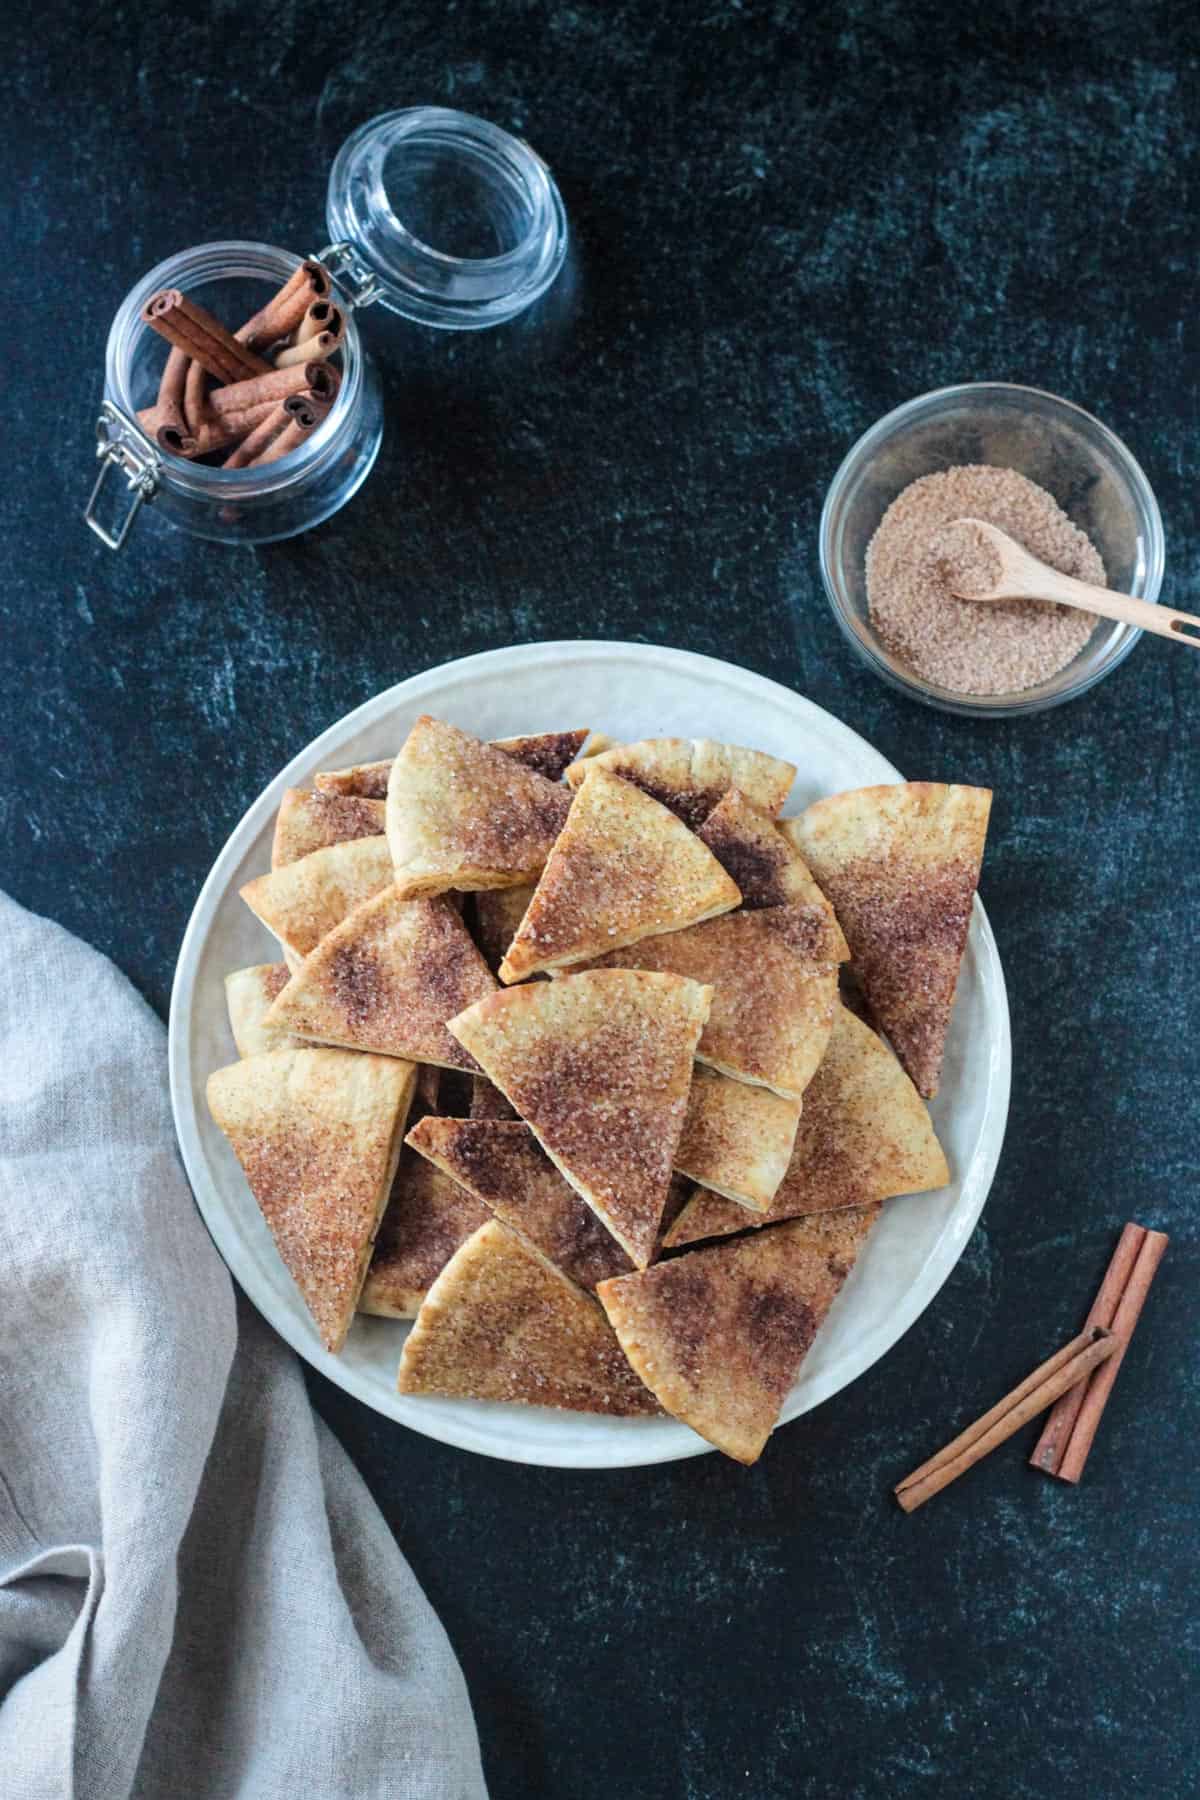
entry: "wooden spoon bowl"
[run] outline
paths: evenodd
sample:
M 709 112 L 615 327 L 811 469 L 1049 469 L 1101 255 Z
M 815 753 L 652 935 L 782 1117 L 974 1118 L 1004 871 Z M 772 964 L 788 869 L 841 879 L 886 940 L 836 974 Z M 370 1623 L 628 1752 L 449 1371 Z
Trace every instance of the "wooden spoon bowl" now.
M 1093 585 L 1059 573 L 1037 559 L 1003 530 L 974 517 L 963 517 L 945 529 L 947 533 L 963 530 L 963 561 L 987 568 L 987 576 L 957 585 L 952 578 L 950 588 L 960 600 L 984 604 L 1019 598 L 1058 603 L 1115 620 L 1200 649 L 1200 618 Z

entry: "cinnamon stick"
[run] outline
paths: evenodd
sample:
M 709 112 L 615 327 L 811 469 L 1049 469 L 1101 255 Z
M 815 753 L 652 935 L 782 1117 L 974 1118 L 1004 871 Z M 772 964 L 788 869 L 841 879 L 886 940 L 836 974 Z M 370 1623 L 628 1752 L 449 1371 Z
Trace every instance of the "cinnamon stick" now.
M 314 260 L 304 260 L 274 297 L 238 329 L 233 335 L 240 343 L 259 351 L 296 331 L 312 301 L 327 298 L 331 287 L 330 278 L 322 265 Z
M 274 359 L 275 369 L 291 367 L 309 361 L 322 361 L 334 354 L 340 346 L 340 339 L 333 331 L 322 331 L 277 353 Z
M 310 305 L 295 331 L 294 345 L 297 346 L 325 331 L 332 331 L 340 341 L 344 331 L 344 316 L 341 309 L 328 300 L 317 300 Z
M 161 377 L 155 408 L 160 421 L 154 435 L 160 447 L 174 450 L 180 454 L 188 454 L 194 442 L 186 428 L 184 405 L 184 393 L 190 361 L 186 351 L 172 345 Z M 169 434 L 174 441 L 168 442 L 165 434 Z M 176 448 L 188 444 L 188 449 Z
M 285 428 L 290 422 L 290 415 L 286 408 L 286 402 L 268 403 L 268 410 L 260 422 L 233 450 L 221 467 L 228 469 L 237 469 L 251 465 Z
M 234 382 L 263 373 L 270 365 L 235 339 L 215 317 L 179 289 L 164 289 L 151 296 L 142 309 L 142 319 L 220 382 Z
M 332 399 L 341 383 L 336 371 L 320 361 L 311 361 L 282 369 L 269 369 L 266 373 L 215 388 L 207 396 L 207 405 L 210 412 L 218 417 L 234 412 L 240 412 L 265 400 L 278 401 L 307 387 L 323 398 Z
M 303 394 L 290 397 L 284 404 L 284 410 L 289 416 L 284 429 L 246 466 L 257 467 L 279 460 L 293 451 L 312 433 L 328 414 L 329 403 L 318 396 Z
M 1135 1223 L 1126 1223 L 1108 1268 L 1085 1321 L 1085 1329 L 1092 1327 L 1111 1329 L 1117 1308 L 1146 1235 L 1145 1228 Z M 1030 1458 L 1031 1465 L 1053 1474 L 1057 1471 L 1083 1402 L 1085 1386 L 1081 1384 L 1062 1397 L 1051 1412 Z
M 194 435 L 200 431 L 206 419 L 206 397 L 211 378 L 198 362 L 192 362 L 189 366 L 185 388 L 184 407 L 185 419 L 188 432 Z
M 157 407 L 142 410 L 137 414 L 138 423 L 146 434 L 172 453 L 193 460 L 237 443 L 259 424 L 276 403 L 268 400 L 240 411 L 204 419 L 194 433 L 189 433 L 181 440 L 175 437 L 170 426 L 164 428 Z
M 1093 1309 L 1098 1309 L 1106 1286 L 1111 1290 L 1105 1301 L 1106 1307 L 1123 1271 L 1127 1275 L 1111 1316 L 1111 1331 L 1119 1346 L 1115 1355 L 1091 1377 L 1080 1392 L 1078 1406 L 1066 1432 L 1060 1427 L 1056 1442 L 1048 1448 L 1055 1460 L 1038 1462 L 1036 1449 L 1032 1461 L 1063 1481 L 1078 1484 L 1124 1355 L 1169 1240 L 1166 1234 L 1127 1224 Z M 1129 1246 L 1135 1233 L 1142 1233 L 1129 1267 Z
M 894 1491 L 901 1507 L 910 1513 L 960 1476 L 1118 1351 L 1120 1341 L 1111 1333 L 1093 1327 L 1070 1341 L 964 1432 L 898 1484 Z

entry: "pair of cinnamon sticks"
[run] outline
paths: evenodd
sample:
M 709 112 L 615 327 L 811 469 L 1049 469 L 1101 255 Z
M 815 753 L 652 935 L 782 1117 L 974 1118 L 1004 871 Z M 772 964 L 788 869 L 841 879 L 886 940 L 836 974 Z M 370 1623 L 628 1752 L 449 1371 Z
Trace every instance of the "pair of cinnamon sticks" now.
M 320 263 L 305 261 L 265 306 L 231 334 L 211 313 L 177 289 L 162 289 L 145 304 L 141 317 L 171 345 L 155 405 L 138 412 L 139 425 L 165 450 L 192 460 L 228 450 L 221 467 L 250 468 L 279 459 L 298 447 L 326 416 L 340 387 L 340 375 L 328 362 L 341 347 L 346 320 L 330 296 L 330 279 Z
M 1048 1407 L 1053 1408 L 1029 1462 L 1067 1482 L 1079 1482 L 1120 1364 L 1168 1242 L 1165 1234 L 1127 1223 L 1082 1331 L 965 1431 L 907 1477 L 893 1491 L 907 1513 L 919 1507 Z

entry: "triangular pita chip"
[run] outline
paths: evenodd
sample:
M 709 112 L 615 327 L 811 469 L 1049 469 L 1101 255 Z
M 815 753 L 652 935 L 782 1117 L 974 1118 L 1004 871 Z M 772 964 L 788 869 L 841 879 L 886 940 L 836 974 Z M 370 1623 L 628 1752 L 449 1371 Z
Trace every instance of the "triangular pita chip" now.
M 861 1206 L 891 1197 L 939 1188 L 950 1181 L 950 1172 L 923 1101 L 890 1049 L 862 1021 L 840 1007 L 825 1057 L 806 1093 L 791 1162 L 766 1214 L 756 1217 L 712 1193 L 698 1190 L 664 1239 L 672 1247 L 802 1215 Z
M 426 1117 L 415 1126 L 405 1141 L 470 1192 L 476 1199 L 584 1289 L 594 1289 L 599 1281 L 631 1270 L 632 1264 L 617 1242 L 550 1161 L 525 1122 Z
M 387 798 L 387 832 L 398 887 L 405 897 L 444 892 L 448 889 L 473 890 L 521 885 L 537 879 L 570 807 L 570 794 L 561 783 L 551 782 L 499 750 L 445 723 L 423 715 L 415 724 L 392 768 Z
M 554 782 L 560 781 L 567 767 L 579 754 L 589 735 L 589 729 L 585 728 L 561 732 L 539 733 L 492 740 L 494 746 L 525 766 Z
M 780 813 L 795 774 L 795 766 L 763 752 L 704 739 L 662 738 L 621 745 L 570 765 L 566 773 L 568 783 L 577 788 L 591 768 L 600 766 L 640 787 L 669 808 L 695 830 L 731 786 L 735 786 L 773 818 Z
M 937 1093 L 948 1026 L 984 850 L 992 794 L 988 789 L 930 783 L 902 783 L 850 791 L 819 801 L 784 827 L 834 906 L 852 952 L 854 967 L 872 1012 L 922 1094 L 928 1098 Z
M 713 986 L 715 996 L 697 1052 L 697 1059 L 736 1079 L 767 1087 L 787 1098 L 800 1099 L 821 1061 L 833 1024 L 838 988 L 836 966 L 824 960 L 828 932 L 822 914 L 813 907 L 787 907 L 735 913 L 677 932 L 649 939 L 598 960 L 591 967 L 634 967 L 675 973 Z
M 274 1000 L 290 978 L 290 971 L 285 963 L 270 963 L 233 971 L 225 977 L 226 1002 L 232 1032 L 239 1057 L 244 1058 L 275 1049 L 290 1047 L 297 1042 L 290 1034 L 265 1022 Z
M 736 1081 L 698 1064 L 694 1071 L 685 1121 L 675 1158 L 676 1171 L 736 1203 L 739 1211 L 749 1208 L 761 1214 L 767 1210 L 787 1170 L 792 1153 L 801 1107 L 798 1101 L 785 1099 L 764 1088 Z
M 435 1280 L 460 1246 L 492 1215 L 458 1183 L 407 1146 L 402 1153 L 391 1193 L 377 1232 L 374 1251 L 359 1302 L 359 1311 L 376 1316 L 414 1318 Z
M 386 800 L 387 789 L 393 758 L 389 758 L 332 771 L 317 772 L 313 778 L 316 790 L 338 795 Z
M 494 1218 L 479 1229 L 457 1252 L 432 1286 L 405 1344 L 397 1379 L 400 1392 L 523 1403 L 620 1416 L 656 1413 L 655 1402 L 628 1365 L 598 1305 Z
M 277 815 L 272 847 L 271 868 L 275 870 L 285 867 L 318 850 L 339 842 L 384 835 L 385 809 L 383 801 L 289 788 L 283 796 Z
M 340 1050 L 303 1048 L 271 1051 L 217 1071 L 208 1079 L 207 1098 L 213 1118 L 229 1140 L 288 1269 L 312 1315 L 327 1350 L 340 1351 L 355 1310 L 377 1228 L 395 1174 L 415 1079 L 414 1065 L 398 1059 L 354 1054 Z
M 446 1020 L 495 989 L 494 980 L 457 914 L 441 899 L 404 900 L 390 887 L 362 905 L 320 941 L 275 1003 L 270 1022 L 303 1038 L 453 1068 L 472 1068 L 472 1063 L 446 1029 Z
M 605 733 L 592 733 L 586 744 L 579 754 L 581 759 L 588 759 L 602 754 L 607 750 L 617 747 L 617 741 Z
M 566 977 L 493 994 L 450 1021 L 450 1029 L 531 1126 L 546 1152 L 640 1268 L 653 1256 L 685 1113 L 694 1049 L 709 1008 L 711 989 L 670 975 L 614 970 Z
M 748 1465 L 758 1459 L 811 1344 L 877 1217 L 878 1207 L 796 1221 L 656 1265 L 653 1269 L 603 1283 L 597 1291 L 629 1362 L 665 1408 L 728 1455 Z
M 534 734 L 492 741 L 494 746 L 549 780 L 558 781 L 573 758 L 579 755 L 590 733 L 586 729 Z M 385 799 L 393 758 L 334 771 L 319 772 L 314 778 L 316 789 L 329 793 Z M 607 747 L 608 740 L 600 739 L 600 748 Z
M 475 937 L 489 967 L 494 971 L 498 971 L 508 948 L 519 927 L 535 891 L 534 885 L 525 884 L 518 887 L 480 891 L 474 895 Z
M 710 848 L 742 892 L 744 909 L 751 910 L 786 905 L 803 905 L 818 908 L 828 923 L 828 960 L 848 961 L 850 953 L 834 913 L 798 852 L 767 813 L 757 807 L 738 789 L 732 787 L 712 811 L 696 835 Z
M 392 884 L 393 874 L 386 839 L 378 836 L 336 844 L 315 852 L 286 867 L 255 879 L 241 888 L 240 896 L 294 958 L 302 959 L 355 908 Z
M 520 981 L 534 972 L 570 966 L 611 949 L 727 912 L 740 903 L 740 892 L 708 849 L 672 813 L 634 785 L 589 762 L 592 772 L 579 789 L 567 820 L 499 971 L 503 982 Z

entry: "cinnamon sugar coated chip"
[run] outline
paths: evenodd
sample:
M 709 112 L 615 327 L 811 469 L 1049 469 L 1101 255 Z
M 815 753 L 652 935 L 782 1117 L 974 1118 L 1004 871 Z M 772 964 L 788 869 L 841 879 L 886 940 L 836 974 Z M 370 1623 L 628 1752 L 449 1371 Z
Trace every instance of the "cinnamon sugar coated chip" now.
M 949 1182 L 950 1172 L 924 1103 L 893 1053 L 873 1031 L 845 1008 L 840 1006 L 828 1050 L 805 1096 L 790 1160 L 765 1212 L 755 1215 L 712 1190 L 712 1184 L 697 1188 L 664 1238 L 670 1248 L 796 1217 L 859 1207 L 896 1196 L 938 1188 Z
M 982 861 L 991 802 L 990 790 L 961 785 L 915 782 L 856 789 L 818 801 L 786 827 L 836 909 L 852 953 L 853 966 L 871 1010 L 923 1097 L 930 1098 L 937 1092 L 954 995 Z
M 424 714 L 416 722 L 390 769 L 385 825 L 397 883 L 403 897 L 516 886 L 536 880 L 570 810 L 570 792 L 560 783 L 551 781 L 498 748 Z
M 495 989 L 495 982 L 456 912 L 440 898 L 404 901 L 391 886 L 358 907 L 313 950 L 272 1007 L 269 1023 L 306 1039 L 447 1067 L 473 1069 L 473 1063 L 445 1028 L 448 1018 Z
M 671 974 L 606 969 L 513 988 L 481 1000 L 448 1023 L 450 1029 L 533 1129 L 545 1152 L 639 1267 L 651 1261 L 668 1195 L 674 1155 L 683 1126 L 695 1050 L 712 998 L 712 988 Z
M 980 580 L 978 545 L 966 545 L 961 536 L 945 539 L 945 529 L 968 515 L 1000 528 L 1053 570 L 1099 586 L 1107 585 L 1102 558 L 1083 531 L 1074 525 L 1047 491 L 1012 469 L 963 464 L 913 481 L 888 508 L 866 552 L 866 576 L 870 618 L 885 649 L 923 679 L 961 693 L 988 695 L 1018 692 L 1046 680 L 1068 664 L 1084 648 L 1097 622 L 1091 613 L 1029 599 L 975 605 L 957 597 L 952 588 L 958 573 Z
M 415 1067 L 406 1061 L 329 1049 L 291 1049 L 262 1053 L 211 1074 L 207 1086 L 208 1106 L 239 1160 L 284 1263 L 300 1291 L 328 1351 L 340 1351 L 353 1315 L 376 1231 L 391 1186 L 415 1081 Z
M 290 970 L 281 962 L 259 965 L 231 972 L 225 978 L 226 1000 L 231 1029 L 239 1057 L 244 1058 L 273 1049 L 292 1047 L 298 1042 L 280 1027 L 267 1022 L 273 1003 L 290 979 Z
M 316 851 L 340 842 L 383 836 L 385 829 L 384 801 L 334 793 L 289 789 L 285 793 L 278 812 L 272 850 L 272 868 L 276 870 L 287 866 Z
M 575 964 L 614 948 L 733 910 L 741 901 L 740 891 L 705 845 L 670 810 L 634 784 L 588 762 L 588 770 L 498 972 L 507 984 L 533 973 Z
M 494 741 L 493 746 L 548 779 L 558 781 L 570 762 L 580 753 L 590 733 L 585 729 L 534 734 Z M 385 800 L 393 759 L 388 759 L 335 771 L 318 772 L 313 778 L 317 791 Z
M 734 785 L 772 817 L 778 816 L 795 775 L 795 766 L 760 751 L 704 739 L 661 738 L 608 748 L 572 765 L 565 772 L 571 787 L 578 787 L 591 768 L 599 766 L 632 783 L 675 813 L 689 827 L 696 830 L 727 791 Z
M 601 1283 L 599 1296 L 629 1361 L 663 1407 L 731 1457 L 748 1464 L 758 1459 L 802 1362 L 876 1220 L 877 1206 L 783 1224 L 722 1246 L 693 1252 L 649 1270 Z
M 392 872 L 386 837 L 374 836 L 332 844 L 244 885 L 240 890 L 242 899 L 295 958 L 302 959 L 359 905 L 391 886 Z
M 484 1225 L 458 1250 L 431 1289 L 402 1353 L 398 1381 L 400 1391 L 543 1405 L 620 1416 L 655 1413 L 655 1400 L 632 1371 L 598 1305 L 496 1220 Z
M 488 1219 L 488 1210 L 455 1181 L 413 1150 L 405 1147 L 378 1231 L 358 1310 L 374 1316 L 414 1318 L 434 1281 L 462 1244 Z
M 694 1070 L 687 1111 L 675 1159 L 676 1170 L 744 1208 L 763 1213 L 771 1204 L 787 1170 L 793 1150 L 801 1104 L 698 1065 Z
M 734 912 L 682 930 L 650 938 L 594 960 L 592 968 L 636 968 L 675 974 L 713 987 L 713 1002 L 696 1052 L 698 1060 L 743 1082 L 764 1086 L 787 1098 L 799 1100 L 820 1063 L 833 1025 L 837 996 L 836 943 L 827 905 L 793 906 Z
M 413 1128 L 405 1140 L 580 1286 L 591 1290 L 600 1280 L 631 1271 L 632 1264 L 617 1242 L 545 1155 L 529 1126 L 520 1120 L 426 1118 Z

